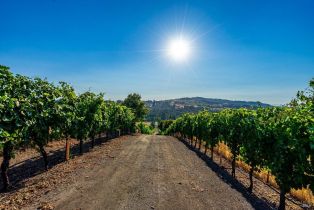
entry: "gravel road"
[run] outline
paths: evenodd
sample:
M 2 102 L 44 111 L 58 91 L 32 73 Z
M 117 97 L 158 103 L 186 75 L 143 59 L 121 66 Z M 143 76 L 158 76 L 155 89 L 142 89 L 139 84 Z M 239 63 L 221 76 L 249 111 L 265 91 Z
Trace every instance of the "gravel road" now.
M 93 169 L 79 174 L 80 178 L 72 186 L 68 186 L 66 190 L 58 194 L 58 199 L 54 203 L 55 209 L 194 209 L 253 209 L 250 203 L 236 190 L 224 182 L 193 152 L 189 150 L 186 146 L 176 139 L 171 137 L 152 135 L 143 135 L 139 136 L 131 136 L 123 141 L 121 149 L 112 153 L 111 161 L 100 159 Z

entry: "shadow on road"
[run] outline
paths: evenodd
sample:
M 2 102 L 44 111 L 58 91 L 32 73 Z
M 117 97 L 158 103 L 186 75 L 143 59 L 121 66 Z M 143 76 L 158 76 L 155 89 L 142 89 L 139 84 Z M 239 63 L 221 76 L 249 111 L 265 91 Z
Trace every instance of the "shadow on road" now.
M 40 174 L 46 172 L 42 156 L 38 155 L 38 156 L 20 162 L 10 166 L 8 174 L 10 181 L 10 186 L 8 192 L 13 192 L 24 187 L 26 180 L 30 178 Z M 65 148 L 53 151 L 50 151 L 48 155 L 49 165 L 49 169 L 65 161 Z M 79 144 L 71 145 L 71 158 L 75 157 L 80 155 L 80 151 Z M 96 147 L 104 143 L 109 142 L 116 137 L 111 138 L 105 137 L 101 137 L 96 139 L 95 140 L 95 147 Z M 83 145 L 83 154 L 90 151 L 91 147 L 91 141 L 85 141 Z M 0 189 L 3 189 L 2 179 L 0 179 Z
M 195 152 L 202 160 L 206 162 L 207 166 L 211 168 L 211 170 L 215 172 L 217 175 L 219 177 L 226 183 L 236 190 L 241 193 L 246 200 L 256 209 L 261 210 L 272 210 L 277 208 L 270 203 L 265 200 L 260 199 L 260 198 L 255 195 L 248 192 L 246 187 L 237 180 L 230 175 L 227 171 L 222 168 L 216 163 L 212 161 L 210 157 L 206 155 L 196 148 L 195 148 L 188 143 L 188 142 L 181 139 L 179 139 L 183 144 L 191 150 Z

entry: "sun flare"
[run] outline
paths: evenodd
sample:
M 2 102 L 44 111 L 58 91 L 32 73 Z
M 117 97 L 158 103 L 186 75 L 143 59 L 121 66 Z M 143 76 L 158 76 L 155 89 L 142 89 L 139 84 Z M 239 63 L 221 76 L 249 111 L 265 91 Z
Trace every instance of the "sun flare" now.
M 173 39 L 169 42 L 167 50 L 167 55 L 172 59 L 177 62 L 183 62 L 187 60 L 190 56 L 191 50 L 190 42 L 182 38 L 175 38 L 177 39 Z

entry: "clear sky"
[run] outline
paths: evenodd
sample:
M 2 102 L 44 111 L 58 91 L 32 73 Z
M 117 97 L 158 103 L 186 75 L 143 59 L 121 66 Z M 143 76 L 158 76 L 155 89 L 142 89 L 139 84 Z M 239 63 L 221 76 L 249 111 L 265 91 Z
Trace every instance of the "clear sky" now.
M 163 99 L 196 96 L 229 99 L 261 101 L 273 104 L 287 103 L 298 91 L 306 88 L 308 82 L 314 75 L 314 1 L 310 0 L 291 1 L 257 0 L 242 0 L 234 1 L 210 0 L 198 1 L 158 0 L 128 1 L 114 0 L 110 1 L 100 0 L 0 0 L 0 64 L 9 66 L 13 72 L 31 76 L 47 77 L 49 81 L 65 81 L 70 83 L 80 92 L 88 90 L 105 93 L 108 99 L 123 99 L 131 92 L 138 92 L 146 99 Z M 170 39 L 181 35 L 191 42 L 191 56 L 183 62 L 177 63 L 170 59 L 164 51 Z

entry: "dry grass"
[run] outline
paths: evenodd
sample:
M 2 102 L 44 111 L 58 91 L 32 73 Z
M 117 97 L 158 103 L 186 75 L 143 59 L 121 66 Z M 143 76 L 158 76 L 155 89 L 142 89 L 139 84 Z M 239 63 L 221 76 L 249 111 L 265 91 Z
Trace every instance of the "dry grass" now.
M 303 201 L 312 205 L 314 205 L 314 196 L 312 191 L 308 188 L 303 188 L 298 190 L 292 189 L 290 192 L 291 195 L 301 201 Z M 262 170 L 259 172 L 257 172 L 253 175 L 265 183 L 267 183 L 267 177 L 269 174 L 268 183 L 268 184 L 278 189 L 278 186 L 275 180 L 275 177 L 269 173 L 268 172 L 267 170 Z M 232 155 L 230 150 L 227 145 L 223 143 L 219 143 L 217 147 L 215 148 L 215 152 L 219 154 L 221 156 L 231 161 Z M 237 166 L 248 172 L 250 168 L 247 164 L 242 161 L 238 160 L 237 162 Z
M 292 196 L 296 197 L 296 198 L 312 205 L 314 205 L 314 197 L 313 193 L 310 189 L 306 188 L 303 188 L 298 190 L 292 189 L 290 193 L 291 193 Z

